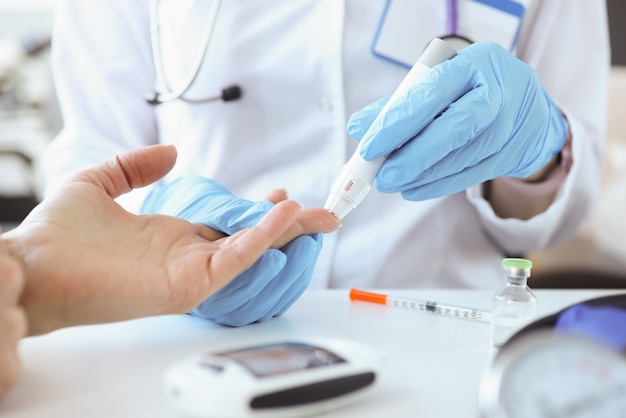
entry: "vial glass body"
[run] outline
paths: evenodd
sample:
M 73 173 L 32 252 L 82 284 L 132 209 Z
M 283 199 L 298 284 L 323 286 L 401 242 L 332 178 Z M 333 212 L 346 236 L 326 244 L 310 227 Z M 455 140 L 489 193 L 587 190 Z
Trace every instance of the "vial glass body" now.
M 530 267 L 522 269 L 516 268 L 505 268 L 505 284 L 494 294 L 492 312 L 491 335 L 491 342 L 494 347 L 500 347 L 517 331 L 532 321 L 536 314 L 536 298 L 533 292 L 527 285 L 527 280 L 530 275 Z

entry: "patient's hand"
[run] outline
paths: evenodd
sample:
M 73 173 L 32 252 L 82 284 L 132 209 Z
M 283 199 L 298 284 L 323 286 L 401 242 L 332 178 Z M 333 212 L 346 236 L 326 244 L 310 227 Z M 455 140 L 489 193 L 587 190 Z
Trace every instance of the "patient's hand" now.
M 272 248 L 281 248 L 297 236 L 320 232 L 329 233 L 334 231 L 341 227 L 341 221 L 333 214 L 327 210 L 322 208 L 310 208 L 302 210 L 297 219 L 279 239 L 273 243 Z M 288 194 L 286 190 L 282 189 L 273 189 L 265 198 L 275 204 L 288 198 Z
M 134 215 L 127 212 L 113 200 L 121 194 L 156 181 L 170 170 L 176 159 L 176 149 L 166 146 L 152 146 L 126 153 L 71 178 L 58 193 L 49 197 L 31 213 L 19 227 L 6 233 L 2 237 L 13 256 L 21 262 L 25 272 L 26 282 L 20 302 L 27 312 L 30 334 L 37 334 L 72 325 L 117 321 L 151 315 L 188 312 L 249 267 L 272 245 L 281 245 L 300 233 L 317 232 L 320 227 L 333 227 L 330 215 L 313 209 L 305 211 L 294 201 L 282 200 L 269 211 L 257 225 L 226 237 L 209 228 L 166 215 Z
M 26 333 L 26 316 L 18 304 L 24 281 L 24 274 L 20 264 L 10 256 L 4 242 L 0 240 L 0 400 L 15 383 L 19 374 L 19 362 L 17 352 L 17 343 Z

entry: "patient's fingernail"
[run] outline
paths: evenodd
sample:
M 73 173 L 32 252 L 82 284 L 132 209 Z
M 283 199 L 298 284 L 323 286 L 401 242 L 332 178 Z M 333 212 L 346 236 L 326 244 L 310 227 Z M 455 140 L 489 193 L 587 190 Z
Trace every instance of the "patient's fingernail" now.
M 332 211 L 328 209 L 326 209 L 329 213 L 333 215 L 339 222 L 339 227 L 343 226 L 342 225 L 342 220 Z

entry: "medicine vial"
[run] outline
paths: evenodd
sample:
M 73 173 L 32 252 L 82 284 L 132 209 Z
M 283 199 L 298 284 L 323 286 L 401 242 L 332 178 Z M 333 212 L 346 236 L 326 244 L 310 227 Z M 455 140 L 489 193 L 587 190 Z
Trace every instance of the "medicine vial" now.
M 499 348 L 517 331 L 532 321 L 536 313 L 536 297 L 527 284 L 528 279 L 531 275 L 532 261 L 520 258 L 504 258 L 501 263 L 504 270 L 505 284 L 494 293 L 493 301 L 491 331 L 491 342 L 494 347 Z

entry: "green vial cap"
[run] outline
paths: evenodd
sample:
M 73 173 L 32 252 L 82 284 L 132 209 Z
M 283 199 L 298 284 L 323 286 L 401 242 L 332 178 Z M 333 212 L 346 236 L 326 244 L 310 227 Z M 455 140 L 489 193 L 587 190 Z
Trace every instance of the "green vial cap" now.
M 532 269 L 532 261 L 526 259 L 520 258 L 504 258 L 501 263 L 503 268 L 510 269 L 510 268 L 517 269 Z

